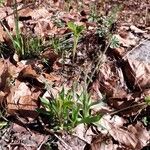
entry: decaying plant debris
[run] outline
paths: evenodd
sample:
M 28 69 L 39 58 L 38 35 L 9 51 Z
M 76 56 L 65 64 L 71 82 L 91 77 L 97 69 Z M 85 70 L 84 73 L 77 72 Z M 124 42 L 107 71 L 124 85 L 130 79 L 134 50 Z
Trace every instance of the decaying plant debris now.
M 11 149 L 24 150 L 46 150 L 51 149 L 66 150 L 82 150 L 86 149 L 97 150 L 140 150 L 149 149 L 150 136 L 149 132 L 150 122 L 150 65 L 150 19 L 149 14 L 150 8 L 148 0 L 139 1 L 107 0 L 98 1 L 94 0 L 77 1 L 45 0 L 40 1 L 36 0 L 0 0 L 0 82 L 0 149 L 5 150 Z

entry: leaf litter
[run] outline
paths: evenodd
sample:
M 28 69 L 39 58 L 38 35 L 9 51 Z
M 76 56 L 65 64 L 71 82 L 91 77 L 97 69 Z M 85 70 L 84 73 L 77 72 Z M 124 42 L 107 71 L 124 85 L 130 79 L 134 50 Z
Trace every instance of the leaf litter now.
M 50 1 L 44 0 L 44 2 L 18 1 L 18 12 L 19 18 L 18 25 L 23 35 L 39 36 L 45 45 L 42 48 L 42 52 L 35 58 L 28 60 L 18 60 L 19 56 L 10 51 L 13 49 L 12 42 L 6 32 L 2 24 L 4 24 L 9 31 L 17 35 L 15 27 L 12 5 L 13 1 L 6 1 L 0 9 L 1 19 L 0 33 L 1 33 L 0 39 L 1 43 L 7 45 L 1 54 L 0 65 L 0 102 L 5 114 L 1 114 L 3 119 L 9 120 L 8 127 L 1 130 L 1 137 L 0 141 L 1 145 L 1 149 L 36 149 L 40 150 L 49 148 L 56 149 L 73 149 L 112 150 L 122 149 L 127 150 L 131 149 L 140 150 L 149 145 L 150 136 L 149 133 L 149 106 L 145 99 L 150 96 L 150 78 L 149 52 L 150 46 L 148 37 L 149 33 L 149 22 L 148 18 L 149 6 L 146 0 L 141 3 L 139 1 L 135 2 L 131 1 L 127 2 L 123 1 L 107 1 L 102 4 L 101 2 L 87 0 L 82 3 L 78 2 Z M 94 102 L 100 101 L 99 105 L 94 106 L 91 110 L 93 114 L 104 114 L 99 122 L 94 123 L 89 126 L 82 124 L 78 125 L 74 130 L 75 135 L 64 132 L 56 133 L 48 129 L 48 125 L 38 113 L 37 108 L 42 108 L 39 98 L 44 97 L 48 98 L 57 97 L 62 88 L 68 89 L 72 88 L 74 81 L 82 85 L 84 84 L 84 75 L 92 75 L 92 71 L 94 74 L 90 80 L 92 81 L 89 85 L 88 89 Z M 104 56 L 98 69 L 94 71 L 97 67 L 97 55 L 101 55 L 108 44 L 107 37 L 103 38 L 96 33 L 97 29 L 97 24 L 102 21 L 94 22 L 95 16 L 91 16 L 91 12 L 97 7 L 97 11 L 101 11 L 101 15 L 106 15 L 114 4 L 119 4 L 123 4 L 123 10 L 119 15 L 121 16 L 116 24 L 116 29 L 114 34 L 118 41 L 119 47 L 115 48 L 109 47 Z M 65 34 L 63 41 L 70 40 L 68 45 L 73 43 L 73 37 L 67 33 L 71 32 L 67 29 L 67 23 L 71 21 L 79 25 L 84 25 L 86 30 L 82 34 L 82 36 L 78 43 L 77 49 L 77 53 L 75 57 L 76 63 L 72 64 L 71 54 L 63 44 L 61 48 L 65 49 L 61 57 L 60 51 L 54 51 L 54 49 L 60 50 L 60 43 L 56 39 Z M 76 91 L 79 94 L 81 90 L 80 88 Z M 94 17 L 91 23 L 90 17 Z M 6 48 L 9 52 L 6 56 Z M 64 56 L 64 61 L 60 58 Z M 146 117 L 146 122 L 142 121 Z M 52 43 L 47 40 L 52 40 Z M 27 3 L 31 5 L 26 6 Z

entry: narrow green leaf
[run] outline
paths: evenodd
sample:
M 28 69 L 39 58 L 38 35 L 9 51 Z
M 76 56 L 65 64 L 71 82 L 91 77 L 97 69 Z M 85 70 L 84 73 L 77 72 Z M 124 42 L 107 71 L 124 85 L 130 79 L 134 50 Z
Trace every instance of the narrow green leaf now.
M 67 25 L 70 30 L 75 33 L 76 29 L 76 24 L 72 22 L 68 22 Z
M 0 121 L 0 129 L 1 129 L 7 125 L 8 123 L 5 121 Z
M 47 98 L 43 98 L 41 97 L 40 99 L 42 103 L 42 104 L 46 105 L 50 105 L 50 103 L 48 99 Z
M 150 96 L 146 96 L 145 99 L 146 104 L 149 105 L 150 105 Z
M 84 123 L 88 124 L 93 123 L 99 121 L 102 116 L 98 115 L 100 116 L 90 116 L 80 119 L 82 120 L 78 123 Z

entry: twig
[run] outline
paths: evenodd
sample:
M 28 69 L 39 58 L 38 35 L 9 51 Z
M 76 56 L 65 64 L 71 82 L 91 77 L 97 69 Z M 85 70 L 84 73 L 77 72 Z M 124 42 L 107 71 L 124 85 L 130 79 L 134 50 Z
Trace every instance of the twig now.
M 45 136 L 45 138 L 44 139 L 38 147 L 37 150 L 41 150 L 42 145 L 47 142 L 48 139 L 46 138 L 48 136 Z
M 63 139 L 58 136 L 56 135 L 58 134 L 54 134 L 55 137 L 63 143 L 66 148 L 66 150 L 72 150 L 72 149 Z
M 89 86 L 89 84 L 97 70 L 100 66 L 104 55 L 108 49 L 111 43 L 112 42 L 109 42 L 106 47 L 103 53 L 99 55 L 98 60 L 97 58 L 98 62 L 99 63 L 97 63 L 95 68 L 90 77 L 90 79 L 88 83 Z
M 123 59 L 127 58 L 128 55 L 138 47 L 145 42 L 149 40 L 150 40 L 150 39 L 147 39 L 141 42 L 137 45 L 130 51 L 125 54 L 122 58 Z
M 142 106 L 146 105 L 146 103 L 144 101 L 143 103 L 137 104 L 130 106 L 124 108 L 113 112 L 111 113 L 108 114 L 110 115 L 114 115 L 120 112 L 127 110 L 131 108 Z

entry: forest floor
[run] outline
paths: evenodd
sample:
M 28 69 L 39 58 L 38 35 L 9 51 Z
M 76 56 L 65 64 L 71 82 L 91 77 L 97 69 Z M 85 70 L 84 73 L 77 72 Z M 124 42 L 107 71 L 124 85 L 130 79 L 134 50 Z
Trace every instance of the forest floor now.
M 103 0 L 99 1 L 95 0 L 65 0 L 67 1 L 59 0 L 2 0 L 0 7 L 0 110 L 0 150 L 87 150 L 150 150 L 150 4 L 149 0 Z

